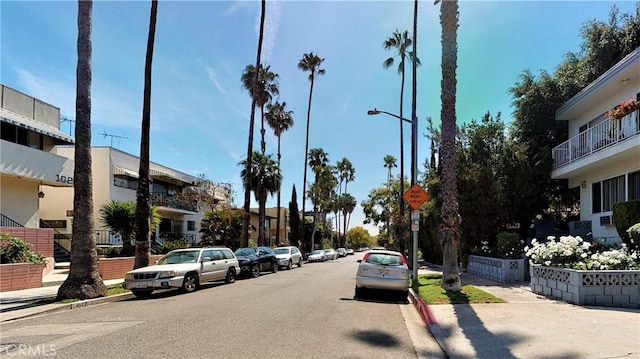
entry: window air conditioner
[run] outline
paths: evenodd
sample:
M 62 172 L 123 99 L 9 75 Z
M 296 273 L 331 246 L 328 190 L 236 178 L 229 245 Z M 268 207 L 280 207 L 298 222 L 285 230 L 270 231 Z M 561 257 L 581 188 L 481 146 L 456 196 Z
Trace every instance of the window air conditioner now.
M 600 225 L 603 226 L 611 226 L 614 224 L 612 215 L 607 215 L 609 216 L 601 216 L 600 219 Z

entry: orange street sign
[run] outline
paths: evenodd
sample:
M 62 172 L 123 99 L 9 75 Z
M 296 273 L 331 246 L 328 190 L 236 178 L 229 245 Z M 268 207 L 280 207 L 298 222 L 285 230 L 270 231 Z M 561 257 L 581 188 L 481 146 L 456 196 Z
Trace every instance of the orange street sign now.
M 412 209 L 416 210 L 425 202 L 429 199 L 429 195 L 417 184 L 414 184 L 409 190 L 404 193 L 403 197 Z

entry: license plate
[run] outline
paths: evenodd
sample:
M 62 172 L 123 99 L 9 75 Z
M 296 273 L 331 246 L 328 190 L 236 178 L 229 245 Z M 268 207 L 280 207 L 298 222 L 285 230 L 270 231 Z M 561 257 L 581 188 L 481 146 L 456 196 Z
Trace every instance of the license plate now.
M 148 286 L 149 285 L 145 282 L 134 282 L 133 284 L 133 288 L 147 288 Z

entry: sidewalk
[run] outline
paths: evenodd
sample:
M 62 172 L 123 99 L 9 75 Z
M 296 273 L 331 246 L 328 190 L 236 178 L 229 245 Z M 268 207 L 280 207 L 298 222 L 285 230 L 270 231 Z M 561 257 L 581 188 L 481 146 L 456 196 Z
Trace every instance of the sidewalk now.
M 514 285 L 506 285 L 462 272 L 461 279 L 463 284 L 470 284 L 507 301 L 503 304 L 428 305 L 427 311 L 432 320 L 427 326 L 449 358 L 640 358 L 640 311 L 632 309 L 578 306 L 546 298 L 530 292 L 527 282 Z M 419 269 L 420 274 L 434 272 L 441 273 L 440 268 L 426 265 Z
M 47 304 L 33 303 L 39 300 L 43 299 L 56 297 L 59 287 L 68 276 L 68 264 L 61 263 L 56 265 L 56 269 L 42 278 L 43 286 L 39 288 L 34 288 L 14 291 L 0 292 L 0 322 L 8 321 L 43 313 L 57 310 L 72 309 L 76 307 L 85 306 L 109 301 L 118 300 L 131 295 L 125 294 L 107 297 L 81 301 L 65 304 Z M 123 283 L 123 279 L 104 280 L 105 286 Z

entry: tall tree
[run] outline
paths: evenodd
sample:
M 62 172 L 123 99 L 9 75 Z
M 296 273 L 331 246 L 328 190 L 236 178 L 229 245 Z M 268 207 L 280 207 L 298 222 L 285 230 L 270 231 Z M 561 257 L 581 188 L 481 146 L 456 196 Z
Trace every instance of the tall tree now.
M 344 226 L 345 234 L 350 221 L 351 216 L 357 204 L 355 197 L 348 193 L 344 193 L 341 199 L 343 216 L 344 220 Z M 342 237 L 340 246 L 345 248 L 345 243 L 346 237 Z
M 387 178 L 387 188 L 389 191 L 391 190 L 392 168 L 397 168 L 396 159 L 396 158 L 391 155 L 386 155 L 383 160 L 384 162 L 384 167 L 387 168 L 388 173 Z M 390 239 L 390 232 L 391 224 L 387 222 L 387 235 Z M 401 180 L 401 186 L 403 189 L 403 180 Z M 391 213 L 391 210 L 389 208 L 388 213 Z M 403 202 L 402 198 L 399 202 Z M 403 207 L 401 206 L 401 211 Z M 402 178 L 402 174 L 400 177 Z M 391 218 L 390 216 L 389 219 Z
M 244 201 L 243 205 L 244 213 L 244 218 L 240 240 L 240 247 L 248 247 L 250 220 L 250 194 L 251 190 L 250 185 L 250 181 L 244 181 Z M 245 171 L 251 174 L 253 146 L 253 137 L 255 118 L 255 111 L 257 100 L 255 95 L 256 91 L 255 87 L 251 93 L 252 102 L 248 135 L 247 154 L 245 164 Z M 255 68 L 260 68 L 261 56 L 264 31 L 265 9 L 266 5 L 265 0 L 261 0 L 261 9 L 260 26 Z M 254 84 L 258 84 L 258 71 L 255 71 Z
M 266 104 L 275 96 L 279 94 L 279 89 L 277 80 L 279 75 L 270 71 L 270 66 L 263 66 L 261 63 L 256 77 L 256 68 L 252 65 L 247 65 L 241 77 L 241 80 L 244 88 L 250 92 L 251 96 L 256 98 L 256 106 L 260 107 L 261 113 L 261 151 L 264 155 L 266 149 L 265 136 L 265 114 L 264 109 Z M 255 84 L 254 82 L 257 77 L 258 80 Z
M 243 183 L 250 186 L 254 193 L 255 198 L 259 205 L 258 241 L 258 245 L 265 245 L 265 237 L 266 201 L 269 194 L 274 196 L 280 186 L 282 178 L 279 167 L 270 155 L 264 155 L 259 152 L 254 151 L 252 158 L 252 165 L 247 172 L 246 167 L 246 160 L 241 161 L 239 164 L 245 167 L 240 173 Z
M 342 202 L 339 200 L 343 193 L 347 193 L 347 187 L 348 183 L 355 180 L 355 169 L 352 163 L 348 158 L 344 157 L 341 161 L 338 161 L 336 165 L 337 174 L 339 181 L 338 202 L 338 209 L 342 211 Z M 344 240 L 346 233 L 346 218 L 343 218 L 343 224 L 344 229 L 343 233 L 342 240 Z M 338 220 L 339 216 L 337 212 L 336 215 L 338 232 L 340 227 L 339 226 L 340 224 Z M 342 189 L 342 183 L 344 183 L 344 192 Z
M 74 239 L 71 244 L 71 259 L 68 277 L 59 288 L 57 294 L 57 299 L 87 299 L 106 296 L 106 288 L 98 271 L 96 241 L 94 227 L 93 212 L 92 171 L 91 142 L 91 82 L 92 76 L 91 67 L 92 45 L 91 39 L 92 29 L 92 0 L 79 0 L 78 5 L 78 12 L 77 25 L 78 29 L 77 48 L 76 96 L 75 149 L 74 159 L 75 163 L 74 172 L 74 206 L 72 231 Z
M 442 221 L 440 228 L 443 234 L 443 272 L 442 285 L 445 290 L 461 291 L 461 284 L 458 268 L 458 254 L 457 247 L 460 236 L 460 225 L 462 218 L 459 212 L 456 173 L 455 143 L 456 129 L 456 114 L 455 110 L 456 96 L 457 45 L 458 13 L 458 0 L 446 0 L 441 2 L 440 11 L 440 21 L 442 28 L 442 66 L 441 98 L 442 142 L 443 204 L 441 213 Z
M 135 244 L 136 244 L 134 268 L 141 268 L 149 265 L 150 253 L 150 243 L 149 239 L 150 227 L 149 223 L 150 213 L 150 197 L 149 188 L 151 183 L 149 174 L 150 150 L 150 130 L 152 66 L 158 3 L 158 0 L 151 0 L 151 6 L 145 66 L 143 103 L 141 133 L 139 172 L 139 178 L 137 191 L 136 218 L 136 229 Z
M 309 72 L 310 90 L 309 94 L 307 115 L 305 149 L 305 157 L 303 180 L 302 207 L 302 224 L 304 227 L 305 219 L 305 207 L 307 171 L 307 162 L 309 142 L 309 134 L 310 118 L 311 106 L 314 84 L 316 75 L 325 75 L 325 70 L 321 66 L 324 59 L 320 57 L 312 52 L 304 54 L 297 67 L 302 71 Z M 300 230 L 304 238 L 305 230 Z M 307 242 L 303 238 L 303 243 Z M 308 247 L 306 251 L 311 251 Z
M 273 130 L 278 139 L 277 150 L 277 165 L 281 170 L 281 139 L 282 133 L 286 131 L 293 126 L 294 120 L 292 115 L 294 111 L 286 111 L 286 102 L 280 103 L 276 101 L 276 104 L 267 104 L 267 113 L 265 114 L 268 124 Z M 277 212 L 276 235 L 276 242 L 279 246 L 280 240 L 281 207 L 281 189 L 279 186 L 277 196 Z
M 300 247 L 300 232 L 301 228 L 300 219 L 300 215 L 298 209 L 296 188 L 294 183 L 292 190 L 292 195 L 291 200 L 289 203 L 289 224 L 291 232 L 290 233 L 289 244 Z

